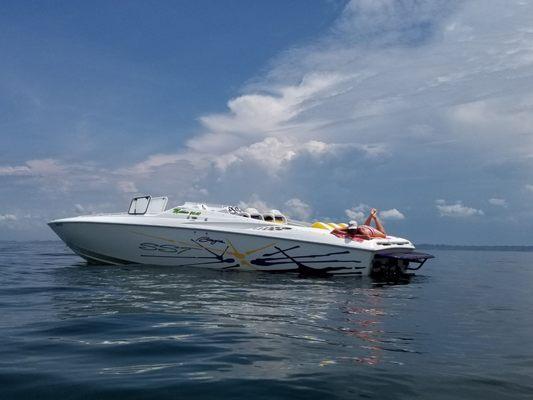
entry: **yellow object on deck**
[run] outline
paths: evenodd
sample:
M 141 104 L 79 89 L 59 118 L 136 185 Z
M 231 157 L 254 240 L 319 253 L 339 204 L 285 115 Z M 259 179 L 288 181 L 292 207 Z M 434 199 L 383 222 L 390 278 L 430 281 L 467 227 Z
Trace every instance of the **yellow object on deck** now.
M 320 221 L 315 221 L 311 226 L 311 227 L 319 229 L 329 230 L 330 231 L 334 229 L 346 228 L 348 225 L 345 223 L 324 222 Z
M 323 222 L 317 221 L 312 224 L 311 227 L 319 229 L 324 229 L 330 231 L 333 229 L 332 227 L 327 224 Z

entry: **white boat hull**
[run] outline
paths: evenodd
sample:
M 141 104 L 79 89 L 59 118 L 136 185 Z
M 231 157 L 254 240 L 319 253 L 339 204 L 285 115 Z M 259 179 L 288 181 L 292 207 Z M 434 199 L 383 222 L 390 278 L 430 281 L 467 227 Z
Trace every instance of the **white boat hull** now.
M 337 274 L 342 275 L 370 275 L 374 252 L 348 246 L 316 243 L 290 239 L 193 227 L 174 227 L 87 222 L 53 222 L 49 224 L 56 233 L 73 251 L 90 262 L 112 264 L 141 264 L 184 267 L 198 267 L 226 270 L 263 271 L 273 272 L 292 271 L 306 273 Z

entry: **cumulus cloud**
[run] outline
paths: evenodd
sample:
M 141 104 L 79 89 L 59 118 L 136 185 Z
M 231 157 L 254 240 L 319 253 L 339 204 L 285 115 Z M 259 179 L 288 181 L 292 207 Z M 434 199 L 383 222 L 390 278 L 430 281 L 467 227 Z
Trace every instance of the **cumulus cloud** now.
M 350 220 L 354 220 L 358 222 L 358 223 L 362 223 L 365 219 L 366 217 L 364 213 L 360 211 L 355 211 L 351 209 L 347 209 L 346 208 L 345 213 L 348 217 Z
M 224 171 L 229 167 L 236 164 L 241 164 L 250 161 L 255 163 L 269 171 L 275 173 L 286 163 L 293 159 L 297 154 L 298 148 L 292 143 L 279 140 L 273 137 L 269 137 L 260 142 L 254 143 L 249 146 L 241 147 L 234 151 L 217 158 L 214 163 L 219 170 Z
M 345 210 L 346 217 L 347 215 L 349 219 L 357 221 L 359 223 L 361 223 L 366 219 L 368 211 L 371 210 L 369 206 L 363 203 L 361 203 L 349 209 Z
M 379 212 L 379 216 L 384 220 L 401 220 L 405 219 L 405 215 L 401 212 L 395 208 L 387 210 L 384 210 Z
M 301 200 L 297 198 L 292 198 L 285 202 L 285 209 L 288 215 L 292 217 L 293 215 L 296 219 L 307 220 L 311 217 L 312 213 L 312 209 L 310 205 Z
M 330 143 L 313 140 L 301 143 L 290 139 L 279 139 L 275 137 L 268 137 L 263 140 L 252 144 L 248 146 L 244 146 L 220 156 L 215 159 L 214 164 L 220 172 L 224 172 L 231 166 L 247 165 L 252 164 L 274 175 L 287 166 L 298 157 L 309 156 L 319 161 L 327 157 L 334 157 L 347 152 L 354 152 L 370 158 L 386 154 L 386 149 L 377 144 L 373 146 L 368 146 L 351 143 L 344 144 Z
M 454 203 L 448 203 L 444 200 L 440 199 L 435 201 L 437 209 L 441 217 L 449 217 L 460 218 L 476 216 L 481 216 L 485 214 L 481 209 L 477 209 L 463 205 L 461 201 L 458 201 Z
M 501 198 L 491 198 L 488 200 L 489 204 L 490 204 L 494 206 L 502 207 L 506 208 L 507 206 L 508 205 L 506 200 Z
M 189 140 L 188 147 L 199 152 L 227 151 L 235 147 L 240 147 L 251 143 L 266 136 L 283 136 L 289 131 L 303 127 L 291 125 L 291 121 L 305 110 L 311 108 L 323 97 L 327 95 L 327 90 L 341 83 L 344 79 L 334 73 L 311 73 L 304 76 L 298 84 L 268 88 L 272 94 L 249 93 L 232 99 L 228 102 L 229 113 L 207 115 L 199 119 L 208 132 Z

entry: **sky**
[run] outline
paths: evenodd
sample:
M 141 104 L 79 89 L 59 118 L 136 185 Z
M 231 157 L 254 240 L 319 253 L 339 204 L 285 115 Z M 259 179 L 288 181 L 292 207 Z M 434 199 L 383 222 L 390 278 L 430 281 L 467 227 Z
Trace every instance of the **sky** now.
M 45 222 L 60 217 L 126 210 L 130 198 L 139 194 L 168 195 L 173 206 L 189 200 L 279 209 L 296 219 L 342 221 L 363 219 L 370 207 L 377 207 L 389 233 L 421 243 L 533 245 L 533 2 L 522 0 L 439 0 L 209 1 L 190 2 L 154 1 L 111 2 L 107 1 L 4 1 L 0 6 L 0 169 L 0 240 L 55 239 Z

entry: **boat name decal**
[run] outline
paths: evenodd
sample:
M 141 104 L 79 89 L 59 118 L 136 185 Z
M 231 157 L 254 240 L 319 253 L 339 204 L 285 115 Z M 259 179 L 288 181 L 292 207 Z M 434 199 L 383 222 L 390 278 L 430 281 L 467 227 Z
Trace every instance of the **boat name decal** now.
M 193 211 L 177 207 L 173 209 L 173 213 L 176 214 L 185 214 L 194 216 L 198 216 L 201 215 L 201 211 Z

